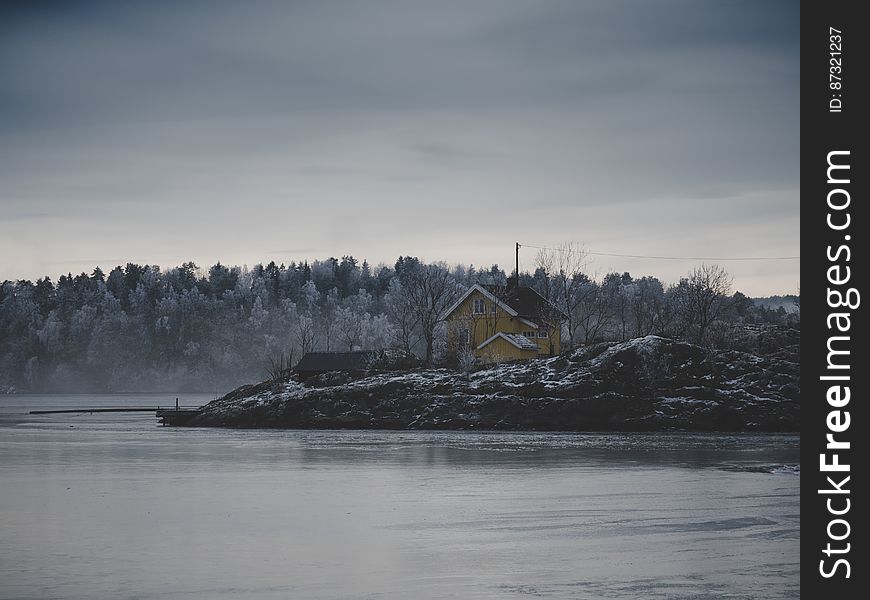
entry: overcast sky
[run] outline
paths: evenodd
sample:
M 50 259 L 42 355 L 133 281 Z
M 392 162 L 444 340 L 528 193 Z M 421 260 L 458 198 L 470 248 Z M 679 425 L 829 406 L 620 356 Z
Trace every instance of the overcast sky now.
M 799 2 L 790 1 L 637 1 L 219 2 L 69 2 L 5 2 L 0 9 L 0 280 L 85 271 L 133 261 L 171 267 L 183 262 L 249 264 L 353 255 L 374 264 L 410 254 L 426 259 L 512 267 L 514 242 L 549 247 L 572 239 L 592 252 L 680 256 L 790 256 L 799 254 Z M 800 261 L 721 262 L 734 275 L 734 288 L 752 295 L 797 292 Z M 674 281 L 697 262 L 594 257 L 589 272 L 624 271 Z M 521 268 L 533 269 L 535 249 L 521 250 Z

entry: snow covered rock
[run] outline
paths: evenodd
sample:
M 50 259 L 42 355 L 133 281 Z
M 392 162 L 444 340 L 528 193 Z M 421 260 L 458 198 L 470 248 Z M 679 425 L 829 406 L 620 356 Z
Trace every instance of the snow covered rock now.
M 643 430 L 796 431 L 799 427 L 799 339 L 796 335 L 770 347 L 767 355 L 709 349 L 652 335 L 624 342 L 590 345 L 560 356 L 491 366 L 469 374 L 442 369 L 373 373 L 362 379 L 338 378 L 335 384 L 304 385 L 294 381 L 278 384 L 266 383 L 242 387 L 207 405 L 192 425 L 209 426 L 295 428 L 546 430 L 550 431 Z

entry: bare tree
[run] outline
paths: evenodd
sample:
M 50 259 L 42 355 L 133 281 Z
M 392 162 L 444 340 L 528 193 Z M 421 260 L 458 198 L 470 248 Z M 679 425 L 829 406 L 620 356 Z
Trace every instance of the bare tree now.
M 588 283 L 589 279 L 583 272 L 587 262 L 587 255 L 586 251 L 573 242 L 567 242 L 554 249 L 541 249 L 537 256 L 537 267 L 544 270 L 549 276 L 549 283 L 545 290 L 547 299 L 552 302 L 565 313 L 569 345 L 573 345 L 579 325 L 578 310 L 589 291 Z
M 616 284 L 616 289 L 614 295 L 615 306 L 614 313 L 618 320 L 620 341 L 625 341 L 629 338 L 633 314 L 630 308 L 634 300 L 636 293 L 636 285 L 628 272 L 624 272 Z
M 556 352 L 555 343 L 555 333 L 562 327 L 562 322 L 566 315 L 556 305 L 550 298 L 541 294 L 547 300 L 539 305 L 537 312 L 539 332 L 545 332 L 549 354 L 553 356 Z
M 316 337 L 315 321 L 312 317 L 305 315 L 301 315 L 296 324 L 299 342 L 300 342 L 301 352 L 303 356 L 314 349 L 314 345 Z
M 660 281 L 656 277 L 646 276 L 634 282 L 634 294 L 631 298 L 630 309 L 633 314 L 634 328 L 634 337 L 641 337 L 651 334 L 661 324 L 664 301 L 664 290 Z
M 384 298 L 387 314 L 393 325 L 391 332 L 393 346 L 397 348 L 407 356 L 413 355 L 413 350 L 423 338 L 414 308 L 407 293 L 397 277 L 390 281 L 388 291 Z
M 403 289 L 414 315 L 421 328 L 426 347 L 425 358 L 427 366 L 431 366 L 433 362 L 435 335 L 436 326 L 444 319 L 446 310 L 455 301 L 458 291 L 458 285 L 445 264 L 417 264 L 412 267 L 408 268 L 401 274 Z
M 573 320 L 575 332 L 579 330 L 583 333 L 583 342 L 588 344 L 600 339 L 610 324 L 615 314 L 615 303 L 614 296 L 618 289 L 606 277 L 600 285 L 595 281 L 589 279 L 583 274 L 583 281 L 576 291 L 577 301 L 574 309 Z
M 358 347 L 364 332 L 365 320 L 369 317 L 368 313 L 362 314 L 355 313 L 351 307 L 341 306 L 336 309 L 334 317 L 338 339 L 346 346 L 348 351 L 352 351 Z
M 459 367 L 462 372 L 467 373 L 471 372 L 477 362 L 477 358 L 472 349 L 466 346 L 466 347 L 461 348 L 457 354 L 457 362 Z
M 696 340 L 699 345 L 703 343 L 710 325 L 717 320 L 726 306 L 732 283 L 732 279 L 725 269 L 718 265 L 708 265 L 703 263 L 698 267 L 694 268 L 687 278 L 688 286 L 688 303 L 687 307 L 691 312 L 691 320 L 696 326 Z
M 293 352 L 291 351 L 289 356 L 282 351 L 277 354 L 268 357 L 269 363 L 266 369 L 270 381 L 275 382 L 280 382 L 286 379 L 291 367 L 293 359 Z

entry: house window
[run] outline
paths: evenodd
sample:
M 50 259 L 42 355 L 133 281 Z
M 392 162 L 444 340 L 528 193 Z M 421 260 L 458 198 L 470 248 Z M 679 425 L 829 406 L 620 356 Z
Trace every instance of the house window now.
M 490 313 L 495 314 L 497 311 L 497 306 L 495 302 L 494 301 L 491 305 Z
M 485 314 L 485 305 L 484 300 L 480 299 L 475 299 L 473 306 L 473 314 Z
M 544 330 L 539 330 L 537 334 L 537 337 L 540 338 L 548 338 L 549 336 L 548 331 Z
M 470 330 L 467 328 L 463 328 L 459 330 L 459 340 L 461 345 L 466 346 L 470 344 Z
M 533 331 L 527 331 L 523 332 L 523 335 L 528 338 L 534 338 L 535 336 L 535 332 Z

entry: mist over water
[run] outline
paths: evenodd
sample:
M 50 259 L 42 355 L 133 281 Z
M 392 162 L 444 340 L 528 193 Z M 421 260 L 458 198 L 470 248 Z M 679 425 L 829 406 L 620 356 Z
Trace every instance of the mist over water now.
M 792 435 L 473 433 L 467 432 L 283 431 L 160 428 L 152 413 L 28 416 L 28 410 L 108 405 L 149 406 L 174 404 L 175 396 L 0 396 L 0 598 L 525 598 L 797 598 L 799 594 L 799 438 Z M 181 405 L 197 405 L 212 399 L 206 396 L 180 396 Z

